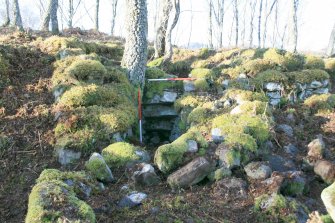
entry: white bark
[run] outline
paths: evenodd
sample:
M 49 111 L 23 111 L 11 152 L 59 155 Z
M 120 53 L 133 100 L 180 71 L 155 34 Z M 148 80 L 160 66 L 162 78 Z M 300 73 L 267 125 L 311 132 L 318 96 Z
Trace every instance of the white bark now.
M 235 47 L 239 46 L 238 45 L 239 37 L 239 18 L 238 7 L 237 0 L 233 0 L 234 9 L 235 25 Z
M 100 0 L 96 0 L 95 9 L 95 30 L 98 31 L 99 29 L 99 12 Z
M 143 90 L 144 85 L 146 64 L 147 58 L 147 34 L 148 30 L 147 9 L 146 0 L 126 0 L 126 40 L 124 53 L 122 61 L 122 66 L 128 69 L 128 77 L 131 83 L 136 86 L 140 86 Z
M 208 46 L 211 50 L 213 47 L 213 31 L 212 16 L 212 12 L 213 4 L 212 0 L 208 0 L 209 7 L 208 22 L 209 22 L 208 25 Z
M 57 34 L 59 33 L 58 20 L 57 16 L 58 8 L 58 0 L 52 0 L 52 6 L 50 20 L 51 18 L 51 29 L 53 34 Z
M 19 4 L 18 0 L 13 0 L 13 16 L 14 14 L 13 19 L 14 17 L 13 26 L 14 26 L 19 30 L 23 30 L 22 19 L 21 17 Z
M 176 26 L 179 19 L 180 13 L 180 0 L 172 0 L 172 5 L 173 19 L 168 26 L 165 41 L 165 48 L 164 61 L 170 61 L 172 57 L 173 51 L 172 44 L 171 40 L 172 32 L 175 27 Z
M 112 12 L 111 27 L 111 36 L 114 36 L 115 24 L 116 17 L 117 11 L 118 0 L 112 0 Z
M 9 26 L 10 24 L 10 17 L 9 4 L 9 0 L 5 0 L 6 13 L 5 17 L 5 21 L 3 25 L 4 26 Z
M 298 29 L 297 12 L 298 8 L 298 4 L 299 0 L 290 0 L 290 8 L 291 12 L 290 19 L 289 25 L 290 23 L 289 29 L 290 27 L 289 38 L 289 45 L 288 50 L 292 52 L 296 52 L 297 50 Z
M 53 0 L 49 0 L 48 5 L 48 6 L 45 12 L 42 20 L 41 27 L 40 29 L 43 31 L 49 31 L 50 15 L 51 17 L 52 4 Z
M 329 43 L 327 49 L 327 55 L 330 56 L 334 55 L 335 41 L 335 23 L 334 25 L 330 36 Z
M 260 0 L 259 10 L 258 25 L 258 46 L 260 49 L 261 45 L 261 30 L 262 14 L 263 0 Z
M 250 1 L 251 16 L 250 17 L 250 27 L 249 44 L 250 49 L 253 45 L 253 41 L 254 29 L 254 21 L 253 23 L 255 16 L 257 1 L 257 0 L 253 1 L 255 2 Z

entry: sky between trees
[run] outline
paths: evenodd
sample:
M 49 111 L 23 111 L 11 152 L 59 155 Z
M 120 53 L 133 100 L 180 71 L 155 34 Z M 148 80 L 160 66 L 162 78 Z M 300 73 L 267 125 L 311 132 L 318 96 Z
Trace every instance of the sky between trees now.
M 300 0 L 298 15 L 298 23 L 299 27 L 298 36 L 298 51 L 324 51 L 329 41 L 330 33 L 335 21 L 335 0 Z M 177 26 L 173 32 L 172 38 L 173 44 L 186 47 L 204 47 L 208 45 L 208 4 L 207 0 L 181 0 L 181 14 Z M 272 36 L 276 31 L 278 35 L 288 32 L 287 22 L 289 14 L 288 0 L 278 0 L 278 30 L 274 31 L 274 15 L 270 15 L 267 27 L 267 40 L 264 46 L 271 47 L 271 46 L 280 47 L 286 44 L 286 38 L 282 41 L 277 40 L 274 46 Z M 41 7 L 41 1 L 46 7 L 47 1 L 27 0 L 19 0 L 21 8 L 21 12 L 24 25 L 37 29 L 40 27 Z M 74 27 L 79 27 L 83 29 L 89 29 L 94 27 L 94 9 L 95 1 L 91 0 L 82 0 L 77 12 L 74 17 Z M 238 0 L 240 30 L 240 46 L 248 46 L 248 29 L 251 13 L 249 5 L 245 4 L 250 0 Z M 234 46 L 234 32 L 232 32 L 234 15 L 231 0 L 226 0 L 223 30 L 223 43 L 224 47 L 230 47 Z M 110 33 L 111 21 L 111 0 L 100 0 L 100 31 Z M 149 40 L 153 40 L 155 35 L 155 16 L 158 8 L 159 0 L 147 0 L 148 10 Z M 124 0 L 119 0 L 116 19 L 115 34 L 121 36 L 125 36 L 124 27 Z M 0 23 L 4 21 L 5 0 L 1 0 L 0 11 Z M 62 20 L 61 12 L 59 12 L 59 20 L 60 29 L 66 28 L 66 22 Z M 59 0 L 59 5 L 67 5 L 67 0 Z M 216 44 L 217 36 L 214 30 L 213 41 L 214 45 Z M 247 24 L 243 35 L 243 26 L 244 22 Z M 255 30 L 254 44 L 257 45 L 256 34 Z M 268 0 L 268 8 L 273 1 Z M 255 18 L 254 25 L 256 26 L 257 18 Z M 266 1 L 264 0 L 263 7 L 265 7 Z

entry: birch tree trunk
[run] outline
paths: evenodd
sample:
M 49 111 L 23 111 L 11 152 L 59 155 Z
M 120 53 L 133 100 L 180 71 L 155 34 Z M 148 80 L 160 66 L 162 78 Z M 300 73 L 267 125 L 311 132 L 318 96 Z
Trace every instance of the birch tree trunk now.
M 5 21 L 3 25 L 5 27 L 10 25 L 10 17 L 9 4 L 9 0 L 5 0 L 6 13 L 5 17 Z
M 128 69 L 128 77 L 131 83 L 136 86 L 140 86 L 143 90 L 145 79 L 145 73 L 147 57 L 147 34 L 148 30 L 147 9 L 146 0 L 126 0 L 126 40 L 124 53 L 122 61 L 122 66 Z
M 329 43 L 327 49 L 327 55 L 330 56 L 334 55 L 335 39 L 335 23 L 334 25 L 330 36 Z
M 250 1 L 251 14 L 250 21 L 250 27 L 249 44 L 250 49 L 253 45 L 254 28 L 254 19 L 256 10 L 257 0 L 253 1 L 255 2 Z
M 219 22 L 218 24 L 219 28 L 218 26 L 219 32 L 219 48 L 222 48 L 223 46 L 223 27 L 224 11 L 224 0 L 221 0 L 221 3 L 220 0 L 218 0 L 219 8 L 219 17 L 218 15 Z
M 235 0 L 233 1 L 234 7 L 235 23 L 235 47 L 239 46 L 238 45 L 239 37 L 239 20 L 238 7 L 237 0 Z
M 298 29 L 297 19 L 298 1 L 300 0 L 291 0 L 291 6 L 290 24 L 289 29 L 290 27 L 289 40 L 289 51 L 294 52 L 298 51 L 297 50 Z
M 260 0 L 259 10 L 258 25 L 258 48 L 262 47 L 261 46 L 261 30 L 262 14 L 263 0 Z
M 52 0 L 51 14 L 50 18 L 51 16 L 51 30 L 53 34 L 59 34 L 58 17 L 57 18 L 58 6 L 58 0 Z
M 163 2 L 161 4 L 161 10 L 159 18 L 158 26 L 156 32 L 156 36 L 154 44 L 155 54 L 155 58 L 158 58 L 163 56 L 165 51 L 165 41 L 167 29 L 169 18 L 172 8 L 172 0 L 163 0 Z
M 13 26 L 17 29 L 21 31 L 23 30 L 22 19 L 21 17 L 19 4 L 18 0 L 13 0 L 13 13 L 14 17 Z
M 212 15 L 213 4 L 212 0 L 208 0 L 209 5 L 209 9 L 208 20 L 209 21 L 208 26 L 208 46 L 211 50 L 213 47 L 213 32 Z
M 111 36 L 114 36 L 115 24 L 116 16 L 116 12 L 117 8 L 118 0 L 112 0 L 112 12 L 111 27 Z
M 172 43 L 171 40 L 172 32 L 176 25 L 179 19 L 180 13 L 180 0 L 172 0 L 172 8 L 173 14 L 174 14 L 172 23 L 168 26 L 166 35 L 165 44 L 165 49 L 164 62 L 171 61 L 173 53 Z
M 68 25 L 67 23 L 69 29 L 72 29 L 73 27 L 73 23 L 74 7 L 73 0 L 68 0 L 69 2 L 68 18 L 68 23 L 67 21 Z
M 99 10 L 100 0 L 96 0 L 95 9 L 95 28 L 94 28 L 97 32 L 99 29 Z
M 41 30 L 44 31 L 49 31 L 49 26 L 50 22 L 51 12 L 52 8 L 53 0 L 49 0 L 47 9 L 46 10 L 43 17 L 41 26 Z

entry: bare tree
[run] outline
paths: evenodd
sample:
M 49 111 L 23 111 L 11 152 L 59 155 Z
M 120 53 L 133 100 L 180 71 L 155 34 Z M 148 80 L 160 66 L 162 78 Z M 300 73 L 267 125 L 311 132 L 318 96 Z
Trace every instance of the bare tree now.
M 122 61 L 122 66 L 128 69 L 128 77 L 131 83 L 136 86 L 144 87 L 145 77 L 145 73 L 147 57 L 147 38 L 148 28 L 147 9 L 146 0 L 126 0 L 126 40 L 124 53 Z
M 19 4 L 18 0 L 13 0 L 13 13 L 14 17 L 13 26 L 17 29 L 22 31 L 23 30 L 22 19 L 21 17 Z
M 72 29 L 73 27 L 73 20 L 74 16 L 76 13 L 78 9 L 81 2 L 81 0 L 77 0 L 79 1 L 75 4 L 74 0 L 68 0 L 68 11 L 67 22 L 68 28 Z
M 155 52 L 155 58 L 158 58 L 163 56 L 165 51 L 165 41 L 167 29 L 170 13 L 172 9 L 172 0 L 163 0 L 161 3 L 161 10 L 159 18 L 158 26 L 156 31 L 156 35 L 154 44 Z
M 259 10 L 258 25 L 258 46 L 260 49 L 261 45 L 261 30 L 262 14 L 263 0 L 260 0 Z
M 268 20 L 277 2 L 277 0 L 273 0 L 272 5 L 270 7 L 269 11 L 266 15 L 266 16 L 264 20 L 263 35 L 263 47 L 265 47 L 267 36 L 267 28 Z M 267 6 L 265 7 L 267 10 Z M 267 11 L 266 9 L 265 12 Z M 265 4 L 267 5 L 267 3 Z
M 253 38 L 254 32 L 253 34 L 254 28 L 254 23 L 253 23 L 255 15 L 256 10 L 257 0 L 253 1 L 250 1 L 251 16 L 250 17 L 250 28 L 249 43 L 249 47 L 252 47 L 253 42 Z
M 48 5 L 48 7 L 44 14 L 42 21 L 41 28 L 42 31 L 48 31 L 49 29 L 49 25 L 50 21 L 51 13 L 53 2 L 53 0 L 49 0 Z
M 213 47 L 213 32 L 212 15 L 213 4 L 212 0 L 208 0 L 209 9 L 208 20 L 209 24 L 208 22 L 208 47 L 212 49 Z
M 180 0 L 172 0 L 172 11 L 174 15 L 173 18 L 172 22 L 168 25 L 165 41 L 165 48 L 164 61 L 170 61 L 172 57 L 173 51 L 171 40 L 172 32 L 176 25 L 179 19 L 180 11 Z
M 45 12 L 44 17 L 42 21 L 41 30 L 46 31 L 48 31 L 50 22 L 51 21 L 52 32 L 53 34 L 57 34 L 59 33 L 58 22 L 57 14 L 58 8 L 58 0 L 49 0 L 48 7 L 46 11 Z
M 299 0 L 290 0 L 290 4 L 291 10 L 290 20 L 289 25 L 290 23 L 289 29 L 290 27 L 289 42 L 289 50 L 293 52 L 296 52 L 297 50 L 298 30 L 297 12 L 298 8 Z
M 10 15 L 9 4 L 9 0 L 5 0 L 6 13 L 5 17 L 5 21 L 3 25 L 5 27 L 10 25 Z
M 238 45 L 239 37 L 239 20 L 238 7 L 237 0 L 233 0 L 234 10 L 235 26 L 235 47 L 239 46 Z
M 334 54 L 335 40 L 335 24 L 334 24 L 330 37 L 327 49 L 327 52 L 326 52 L 328 56 L 332 56 Z
M 95 9 L 95 30 L 98 31 L 99 29 L 99 12 L 100 0 L 96 0 Z
M 114 36 L 115 22 L 116 18 L 116 14 L 118 2 L 118 0 L 112 0 L 112 11 L 111 26 L 111 35 Z
M 217 0 L 217 10 L 216 12 L 214 5 L 213 7 L 213 11 L 214 15 L 218 28 L 218 43 L 219 41 L 218 47 L 221 48 L 222 48 L 223 44 L 223 28 L 224 10 L 224 6 L 225 0 Z

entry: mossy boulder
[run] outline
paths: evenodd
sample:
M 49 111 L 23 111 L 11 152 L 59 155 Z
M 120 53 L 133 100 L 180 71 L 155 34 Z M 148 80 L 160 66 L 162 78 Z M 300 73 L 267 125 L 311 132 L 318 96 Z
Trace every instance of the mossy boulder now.
M 222 69 L 221 74 L 226 75 L 227 75 L 231 78 L 233 79 L 238 78 L 240 74 L 245 72 L 245 68 L 244 70 L 243 66 L 234 66 L 236 67 L 231 67 Z
M 132 145 L 128 143 L 122 142 L 119 142 L 112 144 L 102 150 L 102 155 L 106 162 L 108 166 L 113 167 L 122 167 L 130 163 L 132 163 L 140 161 L 143 159 L 143 155 L 140 155 L 144 153 L 144 152 Z
M 193 131 L 189 131 L 184 134 L 170 144 L 166 144 L 159 147 L 155 152 L 154 161 L 157 166 L 159 170 L 166 174 L 167 174 L 176 169 L 184 162 L 184 155 L 188 149 L 188 145 L 187 141 L 192 140 L 196 141 L 199 146 L 200 150 L 207 149 L 208 144 L 207 142 L 200 132 Z
M 198 108 L 193 109 L 189 114 L 187 118 L 187 123 L 189 124 L 193 123 L 194 124 L 200 124 L 205 123 L 208 119 L 208 118 L 210 111 L 209 109 L 201 107 L 196 107 Z
M 244 70 L 252 77 L 259 73 L 270 69 L 274 69 L 276 66 L 276 64 L 269 60 L 265 59 L 254 59 L 256 60 L 251 60 L 247 62 L 243 65 Z
M 335 95 L 333 94 L 323 94 L 319 95 L 313 95 L 305 100 L 304 102 L 304 106 L 305 105 L 314 112 L 323 111 L 332 111 L 335 107 Z
M 207 101 L 206 98 L 198 96 L 197 96 L 190 94 L 185 94 L 175 101 L 174 106 L 177 111 L 179 111 L 186 108 L 195 108 L 202 105 Z
M 113 182 L 114 180 L 114 178 L 110 169 L 107 165 L 104 159 L 101 155 L 97 153 L 93 153 L 90 158 L 86 163 L 85 165 L 86 169 L 90 172 L 93 177 L 101 181 L 106 182 Z
M 328 73 L 334 76 L 335 74 L 335 58 L 328 58 L 330 59 L 326 59 L 325 62 L 325 68 Z
M 77 198 L 75 193 L 71 187 L 64 183 L 58 180 L 48 180 L 39 182 L 34 186 L 29 196 L 28 211 L 25 221 L 26 223 L 30 223 L 61 222 L 65 221 L 74 222 L 95 222 L 95 215 L 93 210 L 88 204 L 81 200 Z
M 90 83 L 98 83 L 102 84 L 103 82 L 104 77 L 106 76 L 107 72 L 106 68 L 98 61 L 94 60 L 77 60 L 79 61 L 74 61 L 66 70 L 69 74 L 75 77 L 76 77 L 76 79 Z
M 257 88 L 262 90 L 265 84 L 268 83 L 278 83 L 284 85 L 286 85 L 288 82 L 288 77 L 282 72 L 275 70 L 267 70 L 256 75 L 256 76 L 253 80 L 253 82 Z
M 256 198 L 255 203 L 254 210 L 257 215 L 258 221 L 267 222 L 306 222 L 308 218 L 308 209 L 304 205 L 297 201 L 292 198 L 287 198 L 281 195 L 277 194 L 270 195 L 263 195 L 260 197 Z
M 323 190 L 321 194 L 321 198 L 329 214 L 333 220 L 334 222 L 335 220 L 335 182 L 328 187 Z
M 288 73 L 288 76 L 290 80 L 290 82 L 295 83 L 308 84 L 314 81 L 323 81 L 329 79 L 330 77 L 328 73 L 326 71 L 318 69 L 312 69 L 308 70 L 305 70 L 293 72 Z
M 244 90 L 231 88 L 226 91 L 223 97 L 223 99 L 227 100 L 228 99 L 236 101 L 239 105 L 240 104 L 246 101 L 257 101 L 268 102 L 268 97 L 263 93 L 250 91 L 248 90 Z
M 267 115 L 271 114 L 269 107 L 267 102 L 265 102 L 254 100 L 256 101 L 246 101 L 237 106 L 232 110 L 231 110 L 230 114 L 235 115 L 245 114 L 252 115 Z
M 325 69 L 325 63 L 323 59 L 319 57 L 311 55 L 306 55 L 305 60 L 304 68 L 307 69 Z

